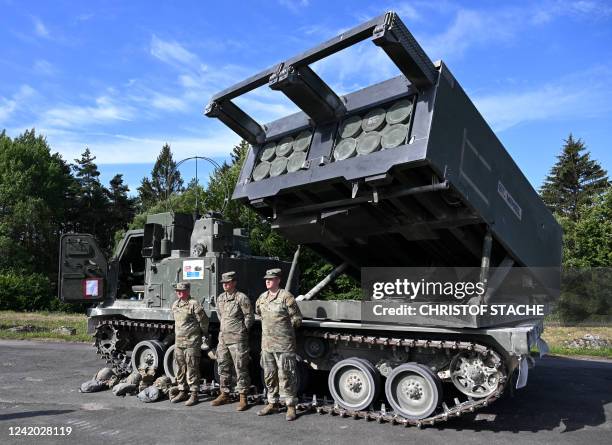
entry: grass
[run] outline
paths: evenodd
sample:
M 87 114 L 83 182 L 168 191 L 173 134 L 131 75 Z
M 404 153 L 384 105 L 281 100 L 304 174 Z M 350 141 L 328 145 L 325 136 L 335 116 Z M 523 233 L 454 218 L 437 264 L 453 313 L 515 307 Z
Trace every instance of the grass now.
M 87 317 L 83 314 L 55 313 L 51 312 L 28 312 L 0 311 L 0 339 L 33 340 L 75 341 L 80 342 L 92 342 L 92 338 L 87 332 Z M 61 327 L 62 326 L 72 327 L 76 329 L 76 335 L 64 335 L 52 332 L 52 329 Z M 10 327 L 29 325 L 36 327 L 36 332 L 12 332 L 8 330 Z
M 564 342 L 580 338 L 587 334 L 596 335 L 612 343 L 612 326 L 577 326 L 569 327 L 550 325 L 545 325 L 544 333 L 542 337 L 548 344 L 552 354 L 578 356 L 590 356 L 612 358 L 612 347 L 595 349 L 581 348 L 568 348 Z
M 53 313 L 47 312 L 28 312 L 0 311 L 0 339 L 45 340 L 91 342 L 92 338 L 87 332 L 87 317 L 83 314 Z M 589 327 L 583 326 L 567 327 L 559 326 L 555 323 L 546 323 L 543 337 L 550 347 L 551 353 L 561 355 L 603 357 L 612 358 L 612 348 L 590 349 L 585 348 L 575 349 L 566 347 L 564 341 L 571 340 L 583 337 L 587 333 L 598 336 L 612 342 L 612 326 L 601 326 Z M 76 336 L 64 335 L 51 332 L 51 330 L 63 326 L 69 326 L 77 329 Z M 37 332 L 27 332 L 21 333 L 8 331 L 9 328 L 21 325 L 31 325 L 39 329 Z

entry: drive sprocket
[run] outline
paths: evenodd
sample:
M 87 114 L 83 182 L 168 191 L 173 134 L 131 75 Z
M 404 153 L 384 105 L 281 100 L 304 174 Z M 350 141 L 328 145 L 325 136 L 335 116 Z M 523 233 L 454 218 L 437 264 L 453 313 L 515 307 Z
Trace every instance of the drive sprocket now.
M 102 324 L 97 327 L 94 335 L 97 352 L 105 358 L 110 358 L 114 352 L 123 352 L 125 341 L 122 337 L 121 332 L 117 327 L 107 324 Z

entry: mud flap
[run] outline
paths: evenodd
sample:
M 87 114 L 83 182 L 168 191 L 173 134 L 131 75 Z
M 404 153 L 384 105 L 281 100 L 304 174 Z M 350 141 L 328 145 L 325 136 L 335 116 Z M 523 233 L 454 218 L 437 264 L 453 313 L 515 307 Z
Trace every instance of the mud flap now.
M 541 358 L 549 353 L 549 347 L 545 341 L 540 337 L 536 340 L 536 345 L 538 349 L 540 358 Z
M 521 356 L 519 358 L 518 375 L 516 383 L 516 389 L 520 389 L 526 386 L 528 378 L 528 369 L 529 369 L 527 357 Z

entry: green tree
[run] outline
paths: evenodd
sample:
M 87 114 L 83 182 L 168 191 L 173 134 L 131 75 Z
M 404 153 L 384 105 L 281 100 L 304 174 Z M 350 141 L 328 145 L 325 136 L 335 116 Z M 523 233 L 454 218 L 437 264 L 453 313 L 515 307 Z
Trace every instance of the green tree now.
M 610 267 L 612 263 L 612 187 L 609 187 L 603 195 L 595 198 L 592 204 L 580 209 L 581 217 L 577 222 L 568 217 L 560 217 L 559 220 L 564 230 L 563 258 L 565 267 L 561 297 L 559 303 L 558 312 L 562 320 L 566 322 L 577 322 L 585 320 L 607 322 L 612 321 L 612 271 Z
M 128 196 L 129 191 L 129 187 L 123 183 L 123 174 L 117 174 L 109 181 L 108 198 L 110 204 L 108 217 L 110 226 L 110 231 L 114 234 L 118 231 L 123 233 L 135 216 L 135 199 Z
M 151 173 L 151 179 L 146 177 L 142 179 L 140 187 L 138 187 L 139 199 L 141 207 L 144 210 L 154 205 L 159 201 L 168 199 L 172 194 L 183 190 L 183 180 L 179 171 L 176 167 L 176 163 L 173 158 L 170 145 L 166 143 L 162 148 L 158 156 Z
M 576 139 L 570 134 L 564 145 L 556 163 L 552 168 L 540 191 L 543 200 L 553 212 L 569 218 L 574 221 L 578 220 L 580 216 L 579 212 L 581 208 L 588 208 L 596 197 L 605 191 L 609 184 L 607 173 L 596 161 L 591 159 L 584 143 L 581 139 Z
M 575 221 L 568 217 L 560 217 L 559 221 L 563 228 L 564 234 L 563 257 L 564 265 L 568 267 L 612 267 L 612 187 L 608 187 L 602 195 L 594 198 L 592 204 L 581 209 L 581 216 L 579 220 Z
M 180 213 L 194 214 L 195 208 L 196 187 L 197 187 L 198 199 L 202 199 L 206 194 L 206 190 L 200 185 L 196 186 L 195 183 L 191 183 L 182 193 L 176 193 L 170 196 L 168 200 L 159 202 L 155 204 L 143 211 L 137 214 L 129 225 L 129 229 L 138 229 L 143 228 L 146 222 L 147 216 L 151 214 L 167 212 L 170 209 L 175 212 Z
M 93 234 L 104 248 L 109 249 L 111 242 L 111 230 L 112 224 L 109 218 L 109 192 L 101 183 L 99 178 L 100 173 L 95 162 L 96 157 L 91 152 L 87 146 L 80 159 L 75 159 L 75 164 L 73 168 L 78 186 L 76 194 L 76 230 L 80 232 Z
M 32 128 L 12 140 L 4 131 L 0 135 L 0 289 L 0 307 L 20 309 L 51 308 L 56 292 L 59 238 L 63 232 L 70 229 L 72 224 L 69 218 L 75 184 L 68 165 L 57 153 L 52 154 L 45 138 L 39 135 Z M 22 289 L 16 294 L 16 283 L 21 283 Z M 24 295 L 21 302 L 19 295 Z

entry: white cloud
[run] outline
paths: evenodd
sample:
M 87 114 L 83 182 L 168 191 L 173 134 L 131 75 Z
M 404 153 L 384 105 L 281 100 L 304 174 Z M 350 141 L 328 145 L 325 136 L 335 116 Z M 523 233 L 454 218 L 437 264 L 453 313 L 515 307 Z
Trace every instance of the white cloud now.
M 582 118 L 602 116 L 612 111 L 612 93 L 609 87 L 612 77 L 609 67 L 595 68 L 587 72 L 580 72 L 541 86 L 521 91 L 504 92 L 478 96 L 474 99 L 474 103 L 490 125 L 497 131 L 502 131 L 525 122 L 575 119 L 578 115 Z M 588 79 L 598 79 L 590 81 L 589 88 L 584 88 L 584 80 Z
M 299 111 L 301 111 L 280 92 L 274 91 L 265 86 L 269 93 L 264 95 L 264 91 L 257 91 L 241 96 L 233 101 L 259 123 L 266 123 L 289 115 Z
M 609 1 L 587 0 L 544 0 L 518 6 L 511 2 L 501 3 L 490 8 L 465 7 L 455 2 L 443 1 L 415 1 L 408 2 L 393 3 L 388 9 L 395 10 L 411 29 L 410 22 L 423 22 L 423 17 L 430 17 L 434 12 L 436 19 L 451 17 L 450 24 L 438 33 L 416 33 L 417 39 L 432 59 L 455 59 L 463 56 L 471 48 L 513 43 L 524 32 L 537 32 L 538 27 L 561 17 L 568 17 L 578 20 L 596 21 L 612 17 L 612 5 Z
M 416 35 L 417 40 L 432 59 L 450 59 L 460 57 L 470 48 L 477 45 L 488 45 L 492 43 L 509 42 L 515 37 L 515 30 L 520 19 L 508 8 L 493 12 L 487 11 L 476 11 L 457 7 L 456 5 L 443 2 L 434 6 L 420 2 L 395 4 L 387 9 L 396 11 L 403 20 L 422 22 L 422 17 L 426 14 L 420 11 L 436 8 L 446 15 L 451 14 L 452 20 L 447 28 L 435 34 Z M 344 94 L 400 74 L 397 68 L 382 50 L 367 40 L 313 64 L 313 68 L 339 94 Z M 304 32 L 329 37 L 340 34 L 342 30 L 333 30 L 318 26 L 304 29 Z
M 437 19 L 441 16 L 450 18 L 449 24 L 436 32 L 414 32 L 415 36 L 432 60 L 442 59 L 446 61 L 463 57 L 473 47 L 490 47 L 513 44 L 524 32 L 534 32 L 544 21 L 548 21 L 563 15 L 584 18 L 595 19 L 590 14 L 597 14 L 603 17 L 612 15 L 612 6 L 593 0 L 568 1 L 560 0 L 553 0 L 520 7 L 510 4 L 491 9 L 472 9 L 463 7 L 453 2 L 425 2 L 419 1 L 394 3 L 386 9 L 396 11 L 407 23 L 417 21 L 422 23 L 424 17 L 430 16 L 433 10 Z M 348 92 L 381 81 L 398 74 L 398 71 L 383 51 L 366 41 L 313 64 L 313 68 L 340 94 Z M 318 25 L 302 28 L 302 32 L 308 35 L 315 34 L 327 38 L 340 34 L 341 30 L 334 30 Z M 365 20 L 371 17 L 361 17 Z
M 13 99 L 7 99 L 3 97 L 0 100 L 0 122 L 1 122 L 7 119 L 12 115 L 15 110 L 17 106 L 17 101 Z
M 35 61 L 33 68 L 37 73 L 45 75 L 51 75 L 55 74 L 57 70 L 56 70 L 55 66 L 46 60 L 42 59 L 39 59 Z
M 115 121 L 127 121 L 131 119 L 134 112 L 131 106 L 118 103 L 108 96 L 100 96 L 95 101 L 95 105 L 88 106 L 74 105 L 63 105 L 50 109 L 43 113 L 43 126 L 58 127 L 86 126 L 89 125 L 102 124 Z
M 383 50 L 367 40 L 361 43 L 334 54 L 312 65 L 313 69 L 332 87 L 337 94 L 344 94 L 390 78 L 399 74 L 399 71 Z
M 422 20 L 422 14 L 418 11 L 418 7 L 408 3 L 401 3 L 393 6 L 394 7 L 387 8 L 387 10 L 393 10 L 399 15 L 401 19 L 406 22 L 413 21 L 413 22 Z M 409 23 L 406 24 L 409 26 Z
M 287 8 L 293 12 L 298 12 L 301 8 L 309 6 L 310 3 L 309 0 L 278 0 L 278 3 L 283 6 Z
M 432 59 L 456 58 L 463 55 L 466 50 L 471 47 L 488 45 L 511 41 L 515 37 L 517 28 L 519 24 L 519 18 L 513 13 L 504 10 L 493 13 L 461 9 L 456 14 L 450 26 L 443 33 L 433 36 L 426 36 L 419 40 L 427 53 Z
M 188 65 L 192 66 L 198 62 L 198 57 L 186 49 L 181 45 L 174 41 L 169 41 L 163 40 L 154 35 L 151 37 L 150 50 L 150 54 L 164 62 L 173 65 Z
M 50 36 L 49 32 L 47 28 L 40 18 L 36 17 L 32 17 L 32 18 L 34 25 L 34 31 L 37 36 L 44 38 L 49 38 Z
M 161 110 L 172 111 L 185 111 L 188 107 L 188 103 L 184 98 L 173 96 L 166 95 L 155 93 L 150 101 L 151 105 L 156 108 Z
M 84 14 L 79 14 L 76 18 L 77 21 L 87 21 L 93 18 L 95 14 L 91 13 L 82 13 Z
M 188 74 L 184 74 L 179 76 L 179 84 L 183 86 L 184 88 L 189 89 L 195 89 L 200 88 L 201 84 L 200 80 L 193 76 Z
M 1 122 L 8 120 L 19 107 L 24 104 L 25 101 L 36 93 L 36 92 L 33 88 L 26 84 L 25 84 L 20 87 L 18 91 L 13 94 L 10 98 L 0 97 L 0 127 L 6 126 Z
M 178 112 L 184 112 L 202 107 L 213 94 L 254 73 L 252 70 L 239 65 L 228 64 L 212 70 L 196 55 L 189 52 L 178 42 L 165 42 L 154 36 L 152 38 L 151 53 L 160 60 L 173 66 L 178 72 L 176 86 L 180 87 L 174 94 L 169 93 L 170 87 L 163 93 L 156 91 L 144 90 L 145 101 L 155 109 Z M 296 107 L 281 93 L 274 92 L 265 86 L 242 96 L 235 101 L 240 106 L 255 119 L 261 123 L 269 122 L 297 111 Z
M 585 18 L 591 20 L 597 20 L 612 16 L 612 6 L 609 2 L 605 2 L 590 0 L 566 1 L 568 0 L 552 0 L 554 1 L 543 2 L 538 4 L 530 15 L 532 23 L 537 24 L 547 23 L 558 17 L 563 16 L 572 17 L 581 19 Z
M 161 135 L 145 137 L 116 134 L 74 132 L 69 130 L 49 128 L 37 128 L 38 133 L 45 135 L 54 151 L 58 151 L 64 159 L 71 161 L 79 157 L 87 145 L 96 156 L 96 162 L 100 164 L 128 164 L 154 162 L 162 146 L 167 142 L 171 145 L 174 158 L 178 160 L 197 155 L 212 157 L 226 157 L 231 152 L 231 148 L 240 142 L 240 138 L 221 125 L 217 125 L 213 134 L 205 134 L 200 137 L 190 137 L 171 135 Z M 23 131 L 19 130 L 14 133 Z

